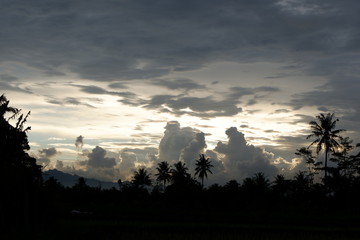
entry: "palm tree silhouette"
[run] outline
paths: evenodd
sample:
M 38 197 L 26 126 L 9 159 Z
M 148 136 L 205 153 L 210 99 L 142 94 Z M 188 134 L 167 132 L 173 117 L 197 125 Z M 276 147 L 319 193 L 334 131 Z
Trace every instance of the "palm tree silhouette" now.
M 178 184 L 185 183 L 186 179 L 190 178 L 190 174 L 187 172 L 188 168 L 186 167 L 185 163 L 178 161 L 180 162 L 178 162 L 174 164 L 174 168 L 170 170 L 171 176 L 171 180 L 173 184 Z
M 262 194 L 267 192 L 268 191 L 270 186 L 270 182 L 262 172 L 259 172 L 254 175 L 253 180 L 255 186 L 254 186 L 257 192 Z
M 150 175 L 145 168 L 140 168 L 139 170 L 134 172 L 134 177 L 133 175 L 132 183 L 137 187 L 145 185 L 151 185 L 151 182 Z
M 198 176 L 201 180 L 202 186 L 203 188 L 204 182 L 204 177 L 208 178 L 207 177 L 207 174 L 208 172 L 212 174 L 211 170 L 210 170 L 213 166 L 210 161 L 208 157 L 207 159 L 204 154 L 200 154 L 200 158 L 196 161 L 195 176 Z
M 309 147 L 316 144 L 316 152 L 317 154 L 324 149 L 325 151 L 325 168 L 324 166 L 325 174 L 325 179 L 326 181 L 328 171 L 327 166 L 329 152 L 335 152 L 335 150 L 341 146 L 337 141 L 343 138 L 338 134 L 346 130 L 342 129 L 336 129 L 336 123 L 340 120 L 335 118 L 333 113 L 331 114 L 329 113 L 325 115 L 322 113 L 316 117 L 320 123 L 313 121 L 309 123 L 312 130 L 312 134 L 308 135 L 307 139 L 315 137 L 316 138 L 309 146 Z
M 286 197 L 288 189 L 289 189 L 290 181 L 285 179 L 284 175 L 280 174 L 279 174 L 275 176 L 275 179 L 272 185 L 272 189 L 275 194 L 281 197 Z
M 165 192 L 166 182 L 169 182 L 171 178 L 170 170 L 170 166 L 169 165 L 166 161 L 161 161 L 163 162 L 158 163 L 158 167 L 155 169 L 158 171 L 157 174 L 154 175 L 157 176 L 156 180 L 163 183 L 163 188 Z

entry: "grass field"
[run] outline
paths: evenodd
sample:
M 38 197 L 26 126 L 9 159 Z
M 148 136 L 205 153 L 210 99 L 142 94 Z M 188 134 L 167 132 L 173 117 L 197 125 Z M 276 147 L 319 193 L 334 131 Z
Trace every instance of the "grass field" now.
M 209 211 L 209 209 L 188 208 L 181 208 L 181 206 L 152 206 L 118 205 L 114 206 L 103 205 L 94 209 L 94 215 L 75 215 L 68 212 L 63 215 L 48 220 L 45 225 L 27 233 L 17 232 L 2 234 L 1 239 L 44 239 L 48 240 L 59 239 L 136 239 L 159 240 L 166 239 L 175 240 L 180 239 L 215 240 L 227 240 L 234 239 L 255 240 L 259 239 L 294 240 L 302 239 L 311 240 L 334 239 L 338 240 L 345 239 L 360 239 L 360 218 L 358 213 L 353 211 L 334 211 L 314 209 L 293 209 L 281 210 L 277 209 L 271 210 L 244 208 L 236 210 L 226 208 Z
M 69 220 L 61 222 L 58 226 L 58 231 L 51 234 L 51 239 L 124 239 L 147 239 L 151 240 L 170 239 L 238 239 L 296 239 L 306 239 L 310 240 L 329 239 L 359 239 L 360 228 L 353 227 L 340 227 L 308 226 L 304 225 L 292 226 L 287 225 L 239 224 L 206 223 L 196 222 L 128 222 L 79 220 Z M 49 232 L 38 235 L 38 239 L 49 239 Z
M 44 229 L 33 234 L 14 233 L 13 235 L 6 235 L 4 239 L 103 239 L 139 239 L 156 240 L 169 239 L 173 240 L 184 239 L 190 240 L 194 239 L 201 240 L 229 240 L 233 239 L 254 240 L 262 239 L 269 240 L 275 239 L 280 240 L 293 240 L 304 239 L 308 240 L 337 239 L 359 239 L 360 233 L 360 227 L 355 226 L 357 224 L 336 226 L 335 225 L 325 226 L 322 224 L 316 225 L 298 224 L 294 225 L 290 224 L 270 223 L 266 224 L 258 223 L 225 223 L 208 221 L 183 221 L 179 222 L 175 221 L 126 221 L 87 219 L 68 219 L 59 221 L 56 225 L 50 229 Z

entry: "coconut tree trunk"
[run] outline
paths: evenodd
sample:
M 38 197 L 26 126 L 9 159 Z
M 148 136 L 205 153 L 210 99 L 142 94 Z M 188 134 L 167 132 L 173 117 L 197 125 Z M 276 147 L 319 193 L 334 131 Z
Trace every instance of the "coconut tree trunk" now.
M 326 147 L 325 154 L 325 182 L 327 179 L 327 174 L 328 170 L 327 166 L 328 156 L 329 149 L 330 148 Z
M 328 169 L 327 165 L 328 157 L 329 148 L 330 147 L 326 146 L 325 153 L 325 179 L 324 183 L 325 191 L 328 192 L 329 192 L 328 180 L 327 175 L 328 177 Z

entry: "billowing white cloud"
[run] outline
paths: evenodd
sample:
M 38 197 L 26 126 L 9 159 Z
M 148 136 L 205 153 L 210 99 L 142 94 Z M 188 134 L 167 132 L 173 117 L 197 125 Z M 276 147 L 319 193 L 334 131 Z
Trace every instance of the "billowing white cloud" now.
M 252 145 L 247 142 L 243 133 L 238 131 L 236 127 L 231 127 L 225 131 L 228 138 L 228 142 L 220 141 L 213 150 L 207 148 L 206 139 L 206 135 L 202 132 L 196 129 L 188 127 L 180 127 L 180 123 L 176 121 L 171 121 L 166 124 L 165 131 L 158 148 L 151 147 L 141 148 L 122 148 L 119 153 L 110 152 L 101 147 L 97 146 L 90 151 L 85 148 L 78 157 L 78 161 L 74 164 L 70 165 L 66 165 L 61 161 L 57 161 L 56 168 L 63 171 L 88 177 L 100 178 L 100 180 L 115 181 L 118 179 L 126 180 L 130 180 L 135 170 L 140 167 L 148 168 L 153 175 L 157 164 L 162 161 L 166 161 L 172 165 L 179 161 L 185 162 L 189 170 L 190 174 L 194 175 L 195 162 L 199 157 L 199 153 L 204 153 L 210 160 L 213 166 L 212 173 L 205 183 L 207 185 L 215 183 L 223 184 L 232 179 L 240 181 L 246 177 L 252 176 L 258 172 L 263 172 L 266 176 L 270 178 L 280 173 L 290 176 L 300 170 L 304 170 L 304 163 L 299 159 L 295 158 L 288 161 L 280 157 L 275 157 L 274 153 L 267 151 L 262 148 Z M 45 149 L 41 152 L 48 156 L 53 156 L 56 149 Z
M 203 133 L 196 129 L 188 127 L 181 128 L 179 122 L 175 121 L 171 121 L 166 124 L 164 135 L 160 142 L 159 147 L 159 161 L 166 161 L 172 164 L 180 160 L 184 161 L 188 164 L 190 164 L 191 160 L 196 159 L 199 153 L 203 151 L 206 146 L 204 133 Z
M 156 156 L 158 152 L 158 148 L 151 148 L 137 149 L 125 148 L 120 151 L 120 159 L 121 159 L 119 167 L 120 171 L 120 177 L 123 179 L 130 179 L 134 171 L 137 168 L 141 166 L 142 167 L 150 168 L 154 166 L 155 161 L 158 160 Z
M 251 176 L 258 172 L 262 172 L 269 176 L 273 176 L 277 174 L 278 170 L 276 166 L 274 166 L 274 154 L 267 152 L 263 149 L 247 143 L 245 139 L 244 134 L 238 131 L 236 127 L 232 127 L 226 130 L 226 134 L 228 137 L 228 143 L 219 142 L 214 150 L 223 156 L 219 158 L 224 164 L 226 174 L 227 178 L 240 179 Z
M 196 133 L 195 138 L 192 139 L 185 148 L 181 150 L 180 159 L 186 163 L 190 171 L 193 171 L 195 162 L 195 160 L 199 158 L 199 154 L 202 153 L 207 146 L 206 145 L 205 138 L 205 134 L 202 132 L 198 132 L 200 133 Z
M 77 161 L 67 162 L 60 160 L 56 160 L 55 168 L 59 170 L 67 173 L 74 174 L 85 177 L 89 178 L 93 178 L 104 181 L 111 181 L 115 182 L 120 177 L 119 170 L 119 165 L 118 154 L 106 151 L 106 150 L 98 146 L 97 146 L 90 151 L 86 149 L 82 151 L 82 153 L 77 155 Z M 109 155 L 114 156 L 116 157 L 109 157 Z

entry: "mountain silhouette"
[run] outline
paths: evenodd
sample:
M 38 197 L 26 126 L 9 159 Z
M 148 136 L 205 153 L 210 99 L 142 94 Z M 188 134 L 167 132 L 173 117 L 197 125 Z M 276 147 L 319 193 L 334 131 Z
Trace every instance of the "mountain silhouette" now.
M 77 183 L 78 179 L 82 176 L 65 173 L 56 169 L 54 169 L 43 172 L 43 177 L 45 181 L 51 177 L 57 179 L 59 183 L 66 187 L 72 187 Z M 119 186 L 117 182 L 112 182 L 102 181 L 97 179 L 91 178 L 84 178 L 86 182 L 87 185 L 91 187 L 102 187 L 100 188 L 105 189 L 118 188 L 118 185 Z M 126 184 L 126 182 L 123 183 Z

